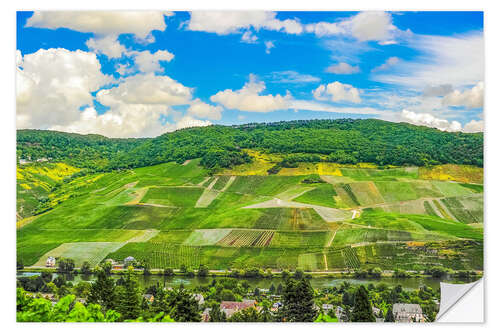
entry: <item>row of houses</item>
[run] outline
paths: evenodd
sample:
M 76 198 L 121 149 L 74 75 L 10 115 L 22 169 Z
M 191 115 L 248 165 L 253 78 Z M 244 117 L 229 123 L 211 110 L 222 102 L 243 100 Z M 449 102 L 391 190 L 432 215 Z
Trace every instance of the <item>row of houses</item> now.
M 40 158 L 33 161 L 30 159 L 19 159 L 19 164 L 22 165 L 23 165 L 35 162 L 46 162 L 52 159 L 50 158 Z
M 395 320 L 395 322 L 401 323 L 420 322 L 425 322 L 425 318 L 419 304 L 415 304 L 395 303 L 392 309 Z M 232 301 L 223 301 L 220 305 L 220 310 L 225 313 L 227 319 L 229 318 L 237 312 L 249 308 L 253 307 L 260 311 L 261 307 L 257 306 L 257 301 L 252 299 L 248 299 L 240 302 Z M 317 310 L 322 310 L 324 314 L 334 310 L 336 315 L 340 322 L 347 321 L 347 313 L 342 307 L 329 304 L 322 304 L 321 308 L 316 307 Z M 382 314 L 381 310 L 375 307 L 371 307 L 377 322 L 384 322 L 384 318 L 380 315 Z M 210 321 L 210 314 L 211 308 L 206 308 L 202 314 L 202 320 L 206 322 Z M 279 302 L 276 302 L 272 305 L 271 312 L 276 312 L 283 304 Z

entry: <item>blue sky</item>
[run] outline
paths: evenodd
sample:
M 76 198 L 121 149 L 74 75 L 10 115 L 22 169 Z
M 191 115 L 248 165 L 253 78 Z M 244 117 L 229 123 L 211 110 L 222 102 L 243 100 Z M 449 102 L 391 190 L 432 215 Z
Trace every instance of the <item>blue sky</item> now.
M 450 131 L 483 131 L 484 57 L 482 12 L 157 12 L 17 12 L 17 127 L 48 129 L 82 133 L 96 133 L 114 137 L 150 137 L 184 127 L 300 119 L 335 118 L 378 118 L 393 121 L 403 121 Z

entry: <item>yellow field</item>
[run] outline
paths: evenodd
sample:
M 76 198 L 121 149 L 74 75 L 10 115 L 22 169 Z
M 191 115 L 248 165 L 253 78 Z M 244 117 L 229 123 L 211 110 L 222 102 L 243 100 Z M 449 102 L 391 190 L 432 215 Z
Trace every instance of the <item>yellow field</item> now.
M 483 183 L 483 168 L 478 167 L 474 166 L 465 165 L 461 165 L 445 164 L 447 165 L 442 165 L 430 167 L 419 167 L 419 178 L 424 179 L 428 179 L 446 181 L 454 181 L 468 183 Z
M 16 178 L 19 185 L 28 190 L 34 187 L 41 187 L 48 191 L 50 190 L 50 185 L 46 182 L 42 181 L 38 176 L 44 176 L 56 181 L 60 181 L 70 175 L 79 171 L 79 169 L 64 163 L 52 163 L 42 164 L 34 163 L 22 166 L 17 166 L 16 173 Z

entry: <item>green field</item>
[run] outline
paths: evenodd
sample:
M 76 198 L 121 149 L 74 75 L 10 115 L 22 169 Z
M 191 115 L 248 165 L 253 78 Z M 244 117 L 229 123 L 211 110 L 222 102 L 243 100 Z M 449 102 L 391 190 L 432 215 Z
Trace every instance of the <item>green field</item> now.
M 154 268 L 178 268 L 182 265 L 195 269 L 202 263 L 213 269 L 256 267 L 267 269 L 344 270 L 368 267 L 418 269 L 437 264 L 452 268 L 482 269 L 483 211 L 482 185 L 439 180 L 434 172 L 431 180 L 421 179 L 418 167 L 380 169 L 370 168 L 339 168 L 322 166 L 321 170 L 337 170 L 331 175 L 293 175 L 294 169 L 285 170 L 287 175 L 232 175 L 230 170 L 224 170 L 219 174 L 209 174 L 195 159 L 186 164 L 172 162 L 134 169 L 84 175 L 64 181 L 56 176 L 49 190 L 45 192 L 44 213 L 30 218 L 17 228 L 17 256 L 26 266 L 43 264 L 48 256 L 73 258 L 78 266 L 88 260 L 93 266 L 106 258 L 121 260 L 130 255 Z M 18 181 L 18 193 L 26 208 L 39 204 L 33 190 L 27 198 L 26 180 Z M 460 256 L 459 265 L 452 260 Z M 310 170 L 319 170 L 310 163 Z M 473 177 L 468 168 L 467 177 Z

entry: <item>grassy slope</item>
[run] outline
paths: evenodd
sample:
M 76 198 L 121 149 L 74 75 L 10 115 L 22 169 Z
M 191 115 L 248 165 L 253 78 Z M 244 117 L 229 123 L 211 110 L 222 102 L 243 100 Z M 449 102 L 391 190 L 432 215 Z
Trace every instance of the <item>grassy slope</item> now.
M 64 243 L 73 242 L 124 242 L 138 235 L 138 230 L 151 229 L 161 230 L 156 236 L 145 242 L 129 243 L 107 256 L 118 260 L 130 255 L 150 261 L 153 267 L 178 267 L 183 263 L 194 268 L 202 262 L 215 269 L 252 266 L 280 268 L 311 267 L 324 270 L 324 252 L 330 269 L 341 269 L 346 265 L 369 265 L 377 261 L 380 267 L 390 268 L 390 262 L 379 261 L 383 253 L 370 253 L 375 259 L 366 261 L 359 250 L 334 250 L 353 244 L 379 242 L 405 256 L 411 250 L 400 247 L 396 241 L 441 241 L 462 238 L 482 241 L 482 228 L 426 215 L 407 215 L 375 211 L 363 213 L 361 217 L 344 223 L 327 223 L 311 208 L 285 208 L 241 209 L 251 204 L 268 200 L 284 192 L 298 194 L 314 187 L 293 200 L 328 207 L 354 207 L 346 191 L 340 192 L 339 188 L 349 188 L 354 198 L 365 204 L 376 204 L 387 200 L 397 205 L 398 201 L 426 197 L 458 196 L 461 204 L 478 216 L 483 203 L 467 199 L 462 196 L 481 193 L 482 187 L 440 182 L 417 180 L 418 168 L 402 168 L 385 170 L 369 169 L 342 169 L 342 181 L 351 182 L 343 185 L 319 184 L 302 184 L 303 175 L 279 176 L 238 176 L 232 185 L 217 197 L 208 208 L 193 208 L 203 187 L 193 187 L 208 176 L 196 160 L 184 165 L 169 163 L 126 171 L 80 177 L 54 191 L 50 200 L 61 202 L 52 210 L 18 230 L 18 255 L 26 265 L 33 264 L 44 254 Z M 215 244 L 233 228 L 244 228 L 275 231 L 268 247 L 220 247 Z M 219 191 L 228 180 L 228 176 L 221 176 L 215 185 Z M 143 203 L 163 204 L 170 207 L 157 207 L 138 204 L 139 200 Z M 463 255 L 476 255 L 477 251 L 470 250 Z M 198 229 L 217 229 L 205 233 Z M 330 243 L 332 248 L 323 248 Z M 478 245 L 469 245 L 477 249 Z

